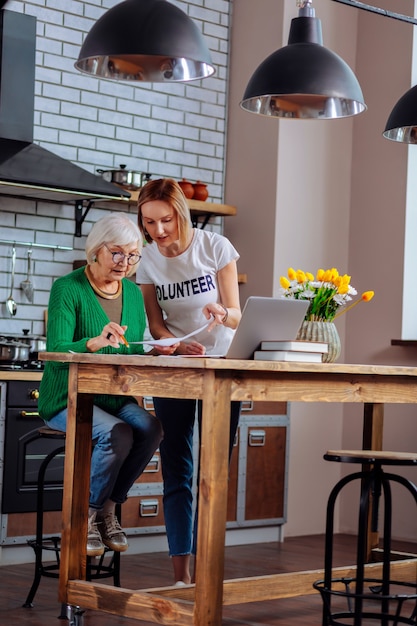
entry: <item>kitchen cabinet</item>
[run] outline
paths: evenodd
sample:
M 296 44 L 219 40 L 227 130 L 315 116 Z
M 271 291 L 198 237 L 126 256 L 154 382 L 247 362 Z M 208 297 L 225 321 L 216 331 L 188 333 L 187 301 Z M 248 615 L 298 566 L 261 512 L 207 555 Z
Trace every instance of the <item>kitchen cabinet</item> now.
M 289 420 L 287 403 L 251 402 L 243 403 L 239 427 L 234 444 L 229 473 L 227 520 L 227 528 L 233 528 L 278 525 L 280 539 L 282 535 L 282 527 L 286 520 L 287 510 L 287 486 L 289 438 Z M 163 487 L 159 453 L 158 451 L 148 467 L 131 489 L 128 500 L 123 506 L 122 511 L 123 526 L 129 534 L 136 534 L 165 532 L 162 505 Z M 151 398 L 144 398 L 144 407 L 152 411 L 153 405 Z M 198 430 L 196 427 L 195 438 L 195 459 L 198 454 Z
M 165 532 L 162 500 L 163 490 L 163 482 L 160 455 L 159 450 L 157 450 L 148 464 L 143 473 L 137 480 L 130 490 L 128 500 L 122 505 L 122 526 L 129 535 L 152 533 L 161 533 Z M 144 404 L 148 410 L 152 410 L 152 400 L 148 399 Z
M 228 503 L 228 528 L 278 525 L 280 539 L 282 536 L 282 527 L 287 518 L 288 453 L 289 449 L 289 419 L 287 403 L 243 402 L 240 421 L 230 468 Z
M 44 424 L 38 415 L 37 402 L 42 372 L 38 370 L 18 370 L 11 371 L 3 371 L 1 375 L 0 390 L 0 487 L 1 509 L 0 546 L 25 544 L 28 537 L 33 537 L 36 524 L 36 514 L 33 509 L 36 505 L 36 481 L 39 465 L 46 454 L 59 445 L 55 441 L 35 439 L 31 434 Z M 61 522 L 61 514 L 59 510 L 61 497 L 62 457 L 54 472 L 53 484 L 47 480 L 47 494 L 52 511 L 47 513 L 45 520 L 45 533 L 59 533 Z
M 2 536 L 1 544 L 5 545 L 12 544 L 24 544 L 29 539 L 34 538 L 36 526 L 36 513 L 32 512 L 26 513 L 17 513 L 3 514 L 3 526 L 4 536 Z M 60 534 L 62 516 L 61 511 L 49 511 L 44 513 L 44 535 Z

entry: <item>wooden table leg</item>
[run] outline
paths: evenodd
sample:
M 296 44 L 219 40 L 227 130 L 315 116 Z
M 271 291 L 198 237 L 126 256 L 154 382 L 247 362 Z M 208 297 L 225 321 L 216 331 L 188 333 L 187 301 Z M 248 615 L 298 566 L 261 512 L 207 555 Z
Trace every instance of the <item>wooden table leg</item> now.
M 382 450 L 383 438 L 384 405 L 385 404 L 380 403 L 364 403 L 364 410 L 363 438 L 362 445 L 363 449 L 378 450 L 378 451 Z
M 200 450 L 199 508 L 194 621 L 195 626 L 222 626 L 222 610 L 225 532 L 227 512 L 228 468 L 228 457 L 230 421 L 230 381 L 217 378 L 214 372 L 208 372 L 205 377 Z
M 91 454 L 92 438 L 92 421 L 93 399 L 92 395 L 77 394 L 78 386 L 77 382 L 78 364 L 71 364 L 69 374 L 68 407 L 65 459 L 62 517 L 61 554 L 59 585 L 59 601 L 67 604 L 67 583 L 69 579 L 86 579 L 86 555 L 87 515 L 89 496 Z

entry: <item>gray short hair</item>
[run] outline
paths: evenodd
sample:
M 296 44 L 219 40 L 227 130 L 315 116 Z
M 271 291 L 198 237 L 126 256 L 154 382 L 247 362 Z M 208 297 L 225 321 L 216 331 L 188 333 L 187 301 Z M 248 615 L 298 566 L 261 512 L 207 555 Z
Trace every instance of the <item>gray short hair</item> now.
M 86 239 L 85 248 L 86 258 L 89 265 L 93 263 L 98 252 L 105 244 L 122 246 L 137 243 L 139 254 L 141 254 L 143 245 L 142 240 L 142 236 L 136 223 L 125 214 L 116 212 L 107 215 L 101 218 L 93 225 L 89 234 Z M 129 266 L 127 275 L 133 274 L 136 270 L 136 266 Z

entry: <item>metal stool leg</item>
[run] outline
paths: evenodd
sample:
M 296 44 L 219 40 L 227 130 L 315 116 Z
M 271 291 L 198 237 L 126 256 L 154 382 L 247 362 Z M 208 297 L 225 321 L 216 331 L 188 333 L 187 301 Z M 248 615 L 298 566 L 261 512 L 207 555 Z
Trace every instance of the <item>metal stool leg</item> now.
M 362 471 L 349 475 L 341 479 L 333 488 L 328 499 L 326 515 L 325 548 L 325 561 L 324 568 L 325 572 L 324 579 L 324 584 L 325 588 L 331 590 L 332 586 L 333 543 L 334 531 L 334 512 L 337 498 L 344 487 L 348 484 L 362 477 Z M 328 617 L 331 613 L 331 593 L 324 597 L 322 625 L 327 626 L 328 622 Z
M 22 606 L 26 608 L 32 608 L 34 598 L 37 592 L 42 576 L 59 578 L 60 554 L 60 537 L 54 536 L 44 539 L 43 535 L 44 491 L 46 471 L 50 462 L 58 455 L 65 451 L 65 443 L 48 454 L 42 462 L 39 468 L 37 483 L 36 526 L 36 532 L 35 539 L 27 542 L 35 551 L 35 569 L 33 582 L 26 599 Z M 114 585 L 120 587 L 120 552 L 114 552 L 109 564 L 104 564 L 104 556 L 111 551 L 107 549 L 97 564 L 93 564 L 91 558 L 87 556 L 87 580 L 113 577 Z M 52 551 L 55 555 L 55 563 L 51 565 L 43 565 L 43 551 Z M 82 622 L 82 612 L 77 606 L 71 613 L 74 624 L 81 626 Z M 59 619 L 68 619 L 68 613 L 67 604 L 62 604 Z M 116 515 L 121 523 L 121 505 L 117 504 L 116 509 Z
M 59 566 L 59 545 L 58 547 L 59 538 L 52 536 L 53 547 L 45 548 L 43 537 L 43 500 L 45 477 L 48 465 L 56 456 L 65 450 L 65 445 L 62 445 L 47 455 L 43 461 L 39 469 L 37 484 L 37 500 L 36 523 L 36 536 L 34 541 L 29 542 L 35 553 L 35 571 L 33 583 L 26 599 L 23 605 L 24 608 L 33 608 L 33 600 L 36 594 L 42 575 L 52 576 L 51 570 L 58 570 Z M 52 550 L 55 554 L 56 560 L 56 565 L 52 566 L 44 567 L 42 558 L 44 549 Z
M 394 481 L 405 487 L 417 503 L 417 487 L 410 481 L 400 475 L 384 472 L 380 462 L 374 462 L 372 469 L 351 474 L 339 481 L 331 491 L 328 501 L 326 514 L 324 579 L 312 584 L 321 594 L 323 602 L 322 626 L 345 626 L 347 622 L 353 626 L 361 626 L 364 620 L 376 622 L 382 626 L 396 626 L 400 624 L 410 624 L 417 626 L 417 583 L 391 580 L 391 558 L 392 502 L 391 485 Z M 361 480 L 356 559 L 356 575 L 348 578 L 332 578 L 333 555 L 334 515 L 336 501 L 343 488 L 351 482 Z M 383 546 L 382 574 L 380 578 L 370 578 L 365 576 L 365 566 L 368 561 L 367 546 L 367 522 L 370 512 L 373 531 L 378 532 L 379 501 L 382 494 L 384 499 Z M 347 610 L 332 611 L 332 598 L 346 599 Z M 400 593 L 394 591 L 399 585 L 401 589 Z

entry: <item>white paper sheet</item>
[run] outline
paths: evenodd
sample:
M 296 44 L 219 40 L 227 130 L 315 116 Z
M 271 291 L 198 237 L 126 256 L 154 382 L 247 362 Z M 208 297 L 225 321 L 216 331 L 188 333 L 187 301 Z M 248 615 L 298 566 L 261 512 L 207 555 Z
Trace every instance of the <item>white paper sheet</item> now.
M 168 347 L 185 340 L 199 333 L 205 329 L 211 324 L 213 320 L 212 319 L 201 327 L 190 333 L 182 337 L 172 337 L 160 339 L 159 340 L 151 339 L 145 341 L 133 342 L 129 342 L 129 344 L 139 344 L 143 345 L 144 344 L 153 346 L 157 346 Z

